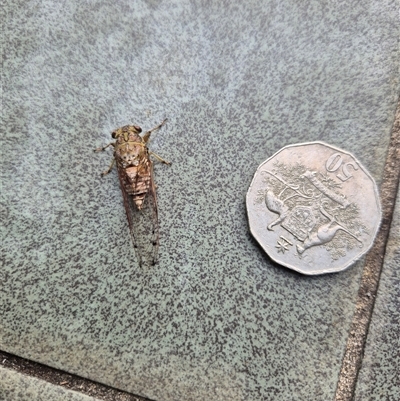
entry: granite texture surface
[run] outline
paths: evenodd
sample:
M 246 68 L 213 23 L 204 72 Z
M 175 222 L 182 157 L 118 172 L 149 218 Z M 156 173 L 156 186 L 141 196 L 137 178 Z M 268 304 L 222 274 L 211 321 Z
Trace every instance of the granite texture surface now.
M 100 401 L 99 399 L 66 389 L 63 387 L 55 385 L 10 369 L 0 366 L 0 401 Z
M 321 140 L 352 152 L 380 184 L 398 93 L 397 3 L 389 0 L 343 1 L 161 1 L 15 1 L 4 6 L 3 110 L 2 205 L 3 220 L 2 241 L 0 349 L 156 400 L 224 400 L 325 401 L 333 398 L 362 269 L 362 260 L 343 273 L 320 277 L 304 277 L 271 262 L 248 233 L 244 197 L 257 166 L 282 147 L 292 143 Z M 174 163 L 171 168 L 155 165 L 161 231 L 159 264 L 152 269 L 140 269 L 136 263 L 115 171 L 102 179 L 99 174 L 110 163 L 111 154 L 93 154 L 93 149 L 109 141 L 111 129 L 133 122 L 147 130 L 166 117 L 169 123 L 151 139 L 150 149 Z
M 398 192 L 396 207 L 386 250 L 385 261 L 382 273 L 373 315 L 371 323 L 361 370 L 359 374 L 355 397 L 355 401 L 395 401 L 400 399 L 400 337 L 399 333 L 400 319 L 400 197 Z

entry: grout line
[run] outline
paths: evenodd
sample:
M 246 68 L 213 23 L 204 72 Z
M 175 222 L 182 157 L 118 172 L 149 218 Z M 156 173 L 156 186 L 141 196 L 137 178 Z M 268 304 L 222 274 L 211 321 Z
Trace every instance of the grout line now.
M 0 366 L 9 369 L 14 370 L 21 373 L 65 388 L 74 391 L 93 397 L 99 400 L 110 401 L 151 401 L 151 400 L 137 396 L 91 380 L 57 369 L 14 355 L 0 351 Z
M 373 246 L 366 257 L 365 264 L 357 299 L 355 311 L 348 338 L 340 372 L 334 401 L 353 401 L 357 382 L 358 374 L 362 364 L 364 350 L 379 284 L 393 213 L 399 184 L 400 166 L 400 100 L 397 106 L 384 172 L 382 184 L 380 189 L 382 205 L 382 223 Z

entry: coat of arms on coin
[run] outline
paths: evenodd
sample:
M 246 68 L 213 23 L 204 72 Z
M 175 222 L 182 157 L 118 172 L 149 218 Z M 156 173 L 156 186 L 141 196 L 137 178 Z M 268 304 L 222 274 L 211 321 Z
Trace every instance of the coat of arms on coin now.
M 251 233 L 271 258 L 278 263 L 303 274 L 312 275 L 337 272 L 345 269 L 367 252 L 373 242 L 381 221 L 381 209 L 378 191 L 373 178 L 355 157 L 349 153 L 321 142 L 313 142 L 286 146 L 259 166 L 248 191 L 246 202 Z

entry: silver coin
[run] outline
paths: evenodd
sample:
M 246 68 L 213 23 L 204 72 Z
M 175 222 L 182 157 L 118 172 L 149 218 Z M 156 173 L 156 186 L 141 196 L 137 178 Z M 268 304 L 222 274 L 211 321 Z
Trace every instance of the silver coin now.
M 355 157 L 349 153 L 321 142 L 313 142 L 286 146 L 260 165 L 255 174 L 247 194 L 246 202 L 251 233 L 270 257 L 279 264 L 304 274 L 311 275 L 338 272 L 347 268 L 368 251 L 374 241 L 381 219 L 381 209 L 378 191 L 373 178 Z

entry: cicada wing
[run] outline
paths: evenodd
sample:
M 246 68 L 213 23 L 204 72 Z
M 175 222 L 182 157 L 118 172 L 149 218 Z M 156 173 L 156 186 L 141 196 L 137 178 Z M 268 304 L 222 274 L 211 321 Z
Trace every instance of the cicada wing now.
M 153 266 L 157 261 L 159 238 L 159 228 L 158 224 L 156 195 L 152 171 L 152 165 L 150 165 L 151 170 L 149 177 L 150 178 L 149 187 L 144 195 L 143 202 L 140 211 L 132 194 L 127 191 L 128 186 L 138 187 L 139 183 L 132 182 L 123 169 L 118 169 L 120 184 L 129 227 L 135 252 L 140 266 Z
M 134 234 L 137 239 L 137 244 L 142 256 L 142 265 L 153 266 L 158 262 L 159 234 L 158 213 L 155 187 L 153 178 L 152 165 L 151 166 L 149 188 L 144 198 L 141 210 L 137 214 L 138 218 L 134 223 L 133 228 Z

